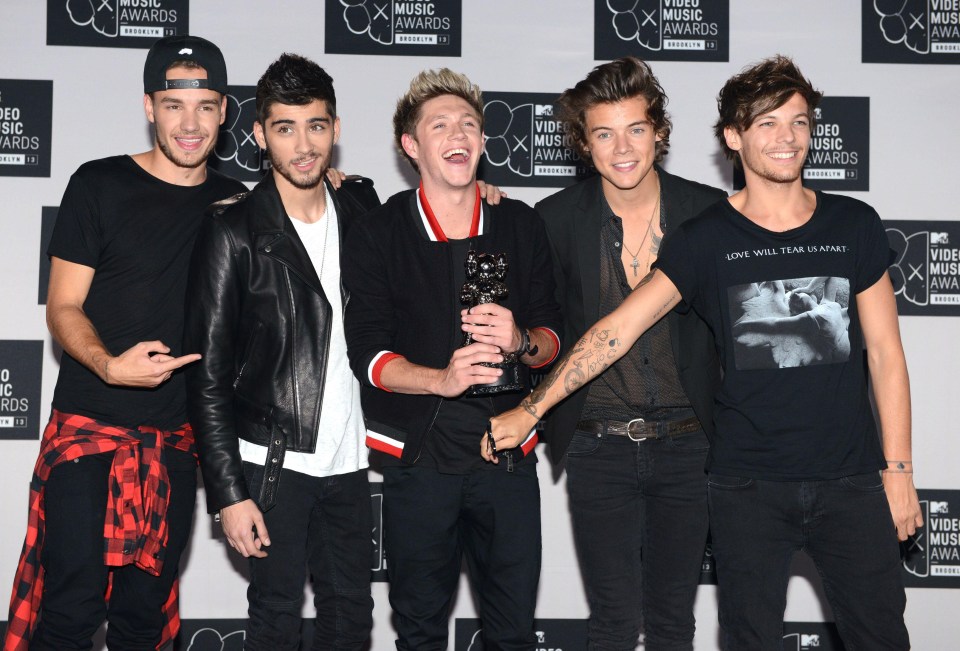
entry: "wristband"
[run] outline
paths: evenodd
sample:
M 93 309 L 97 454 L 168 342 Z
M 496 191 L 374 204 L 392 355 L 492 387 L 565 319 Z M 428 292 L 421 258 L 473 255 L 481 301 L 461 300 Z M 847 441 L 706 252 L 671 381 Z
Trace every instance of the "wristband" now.
M 515 354 L 518 357 L 525 355 L 532 357 L 538 353 L 539 347 L 535 345 L 531 347 L 530 331 L 525 328 L 520 329 L 521 337 L 520 345 Z

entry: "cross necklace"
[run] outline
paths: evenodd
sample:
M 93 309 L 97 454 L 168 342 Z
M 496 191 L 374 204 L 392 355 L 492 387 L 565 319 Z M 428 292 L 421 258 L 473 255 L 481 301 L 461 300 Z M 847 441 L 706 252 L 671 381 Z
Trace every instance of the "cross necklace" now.
M 654 217 L 659 214 L 660 200 L 660 196 L 658 191 L 658 196 L 648 222 L 646 231 L 636 253 L 630 251 L 625 242 L 625 238 L 623 238 L 623 247 L 632 258 L 632 261 L 628 264 L 633 270 L 634 277 L 638 277 L 638 270 L 641 265 L 638 259 L 638 256 L 648 235 L 651 237 L 651 245 L 646 260 L 645 265 L 649 265 L 650 257 L 653 251 L 658 251 L 662 238 L 656 235 L 652 225 Z

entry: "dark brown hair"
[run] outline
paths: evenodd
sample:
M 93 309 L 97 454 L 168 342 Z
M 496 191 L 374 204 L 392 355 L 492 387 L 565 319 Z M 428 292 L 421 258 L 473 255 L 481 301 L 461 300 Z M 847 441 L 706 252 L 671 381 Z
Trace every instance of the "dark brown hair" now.
M 728 159 L 733 159 L 739 163 L 738 153 L 728 147 L 724 133 L 728 127 L 740 132 L 746 131 L 757 117 L 780 107 L 798 93 L 806 100 L 812 132 L 814 111 L 823 96 L 800 71 L 790 58 L 778 55 L 744 69 L 740 73 L 729 79 L 721 90 L 717 99 L 719 118 L 714 127 L 714 133 Z
M 648 105 L 647 116 L 660 140 L 656 142 L 655 161 L 660 162 L 669 149 L 669 138 L 672 125 L 666 110 L 668 100 L 664 91 L 648 64 L 636 57 L 628 56 L 595 67 L 587 76 L 573 87 L 564 91 L 557 101 L 559 118 L 564 124 L 571 139 L 585 160 L 590 161 L 590 155 L 587 150 L 586 111 L 599 104 L 614 103 L 638 97 L 644 98 Z
M 318 100 L 325 102 L 331 117 L 336 117 L 336 97 L 331 76 L 326 71 L 313 61 L 297 54 L 284 53 L 269 66 L 257 83 L 255 97 L 257 120 L 265 128 L 272 104 L 280 104 L 294 106 L 303 106 Z

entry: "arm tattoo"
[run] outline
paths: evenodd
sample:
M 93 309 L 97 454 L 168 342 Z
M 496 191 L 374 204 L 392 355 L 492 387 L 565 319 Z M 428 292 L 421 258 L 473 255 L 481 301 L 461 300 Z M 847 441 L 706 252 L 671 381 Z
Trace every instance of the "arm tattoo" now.
M 669 297 L 667 301 L 657 309 L 653 316 L 655 321 L 659 320 L 669 307 L 674 301 L 676 297 L 676 292 Z
M 524 411 L 534 417 L 539 419 L 540 417 L 535 406 L 532 404 L 531 397 L 527 396 L 529 397 L 523 399 L 520 404 Z
M 533 415 L 539 415 L 530 409 L 544 400 L 549 389 L 563 376 L 564 393 L 561 398 L 565 397 L 576 391 L 591 379 L 597 376 L 619 357 L 623 346 L 620 339 L 613 336 L 611 330 L 598 330 L 594 328 L 581 338 L 549 374 L 545 377 L 524 402 L 523 408 Z
M 652 270 L 644 276 L 635 287 L 633 291 L 647 284 L 651 281 L 657 271 Z

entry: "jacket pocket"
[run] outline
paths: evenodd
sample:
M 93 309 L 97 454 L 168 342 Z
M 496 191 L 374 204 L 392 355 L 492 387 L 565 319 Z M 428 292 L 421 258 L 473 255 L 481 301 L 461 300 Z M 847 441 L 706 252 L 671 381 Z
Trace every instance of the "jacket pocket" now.
M 232 387 L 236 390 L 240 383 L 244 373 L 249 363 L 251 358 L 255 351 L 257 342 L 263 329 L 263 322 L 257 321 L 244 349 L 244 354 Z

